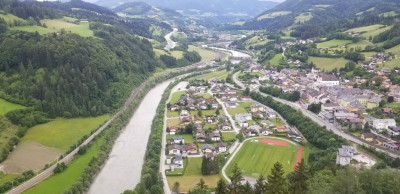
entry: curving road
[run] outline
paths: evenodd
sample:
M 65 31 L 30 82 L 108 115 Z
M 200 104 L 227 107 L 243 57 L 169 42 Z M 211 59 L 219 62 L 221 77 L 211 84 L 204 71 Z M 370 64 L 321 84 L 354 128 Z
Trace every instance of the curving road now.
M 257 92 L 264 96 L 269 96 L 273 98 L 273 99 L 282 103 L 288 105 L 297 110 L 300 110 L 303 114 L 322 126 L 326 126 L 327 129 L 330 130 L 336 134 L 354 143 L 361 145 L 372 146 L 369 144 L 365 143 L 362 141 L 352 136 L 342 132 L 333 124 L 326 121 L 316 115 L 310 111 L 302 108 L 299 104 L 271 96 L 267 94 L 256 91 Z M 374 147 L 379 151 L 384 152 L 388 154 L 392 157 L 395 158 L 399 158 L 400 156 L 398 155 L 378 147 Z M 237 80 L 237 75 L 241 72 L 238 72 L 233 75 L 233 79 L 235 83 L 239 85 L 240 87 L 245 88 L 244 84 Z
M 167 50 L 173 49 L 176 45 L 176 41 L 175 43 L 171 38 L 172 35 L 178 31 L 178 29 L 177 28 L 173 28 L 173 31 L 169 33 L 165 36 L 165 38 L 167 42 L 167 44 L 164 49 Z

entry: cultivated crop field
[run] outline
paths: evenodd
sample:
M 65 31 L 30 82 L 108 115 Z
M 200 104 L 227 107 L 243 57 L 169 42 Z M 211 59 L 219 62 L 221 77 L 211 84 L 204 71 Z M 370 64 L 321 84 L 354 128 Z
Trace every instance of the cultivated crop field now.
M 257 142 L 252 142 L 250 140 L 244 143 L 244 144 L 228 166 L 226 170 L 228 176 L 231 175 L 234 165 L 237 163 L 240 169 L 242 170 L 243 176 L 258 178 L 261 173 L 265 176 L 269 175 L 274 163 L 278 161 L 281 163 L 286 174 L 294 170 L 295 163 L 299 148 L 291 143 L 287 142 L 286 146 L 273 145 Z M 258 141 L 262 141 L 259 138 Z
M 330 71 L 334 69 L 335 68 L 340 68 L 345 67 L 345 64 L 350 61 L 343 58 L 332 58 L 314 57 L 309 57 L 308 62 L 312 62 L 317 66 L 315 67 L 323 69 L 326 71 Z

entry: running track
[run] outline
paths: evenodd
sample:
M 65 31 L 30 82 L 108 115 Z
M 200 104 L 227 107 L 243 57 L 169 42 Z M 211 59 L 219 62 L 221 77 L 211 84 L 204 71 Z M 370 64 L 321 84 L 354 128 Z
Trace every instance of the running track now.
M 303 149 L 303 146 L 300 146 L 298 152 L 296 159 L 295 164 L 294 170 L 296 170 L 296 168 L 298 165 L 298 164 L 301 160 L 302 153 Z

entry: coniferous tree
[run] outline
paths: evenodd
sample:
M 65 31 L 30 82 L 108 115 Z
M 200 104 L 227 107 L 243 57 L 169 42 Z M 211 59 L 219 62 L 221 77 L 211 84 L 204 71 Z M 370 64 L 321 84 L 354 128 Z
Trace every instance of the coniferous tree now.
M 256 182 L 255 187 L 255 193 L 258 194 L 265 194 L 267 190 L 267 183 L 264 177 L 262 176 L 264 175 L 260 175 Z
M 227 186 L 223 179 L 220 179 L 218 182 L 217 187 L 215 193 L 218 194 L 226 194 L 228 193 Z
M 304 159 L 303 158 L 299 164 L 298 162 L 298 166 L 295 167 L 295 171 L 293 171 L 289 177 L 289 188 L 291 193 L 296 194 L 302 194 L 307 193 L 308 189 L 309 189 L 309 185 L 308 181 L 310 177 L 309 172 L 308 166 L 305 163 Z
M 287 188 L 287 181 L 285 177 L 284 178 L 284 173 L 283 168 L 280 162 L 276 162 L 271 170 L 271 175 L 268 175 L 267 193 L 274 194 L 284 194 L 288 193 Z
M 233 188 L 231 188 L 233 193 L 238 193 L 239 189 L 239 188 L 241 184 L 240 182 L 243 180 L 244 180 L 242 174 L 241 169 L 238 167 L 237 162 L 234 167 L 232 173 L 234 174 L 230 177 L 229 177 L 231 180 L 231 187 Z
M 254 193 L 253 189 L 251 185 L 247 180 L 245 184 L 240 186 L 240 193 L 247 194 L 252 194 Z

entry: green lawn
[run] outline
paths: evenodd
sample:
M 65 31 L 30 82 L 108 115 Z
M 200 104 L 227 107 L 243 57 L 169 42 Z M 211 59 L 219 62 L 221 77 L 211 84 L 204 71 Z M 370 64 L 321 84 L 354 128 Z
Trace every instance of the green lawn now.
M 199 96 L 205 99 L 209 99 L 213 97 L 209 94 L 207 93 L 203 94 L 198 94 L 195 96 Z
M 171 99 L 169 103 L 172 105 L 172 104 L 176 104 L 177 102 L 181 97 L 181 96 L 186 94 L 186 91 L 181 91 L 173 93 Z
M 363 37 L 368 39 L 371 35 L 373 37 L 380 34 L 381 33 L 386 31 L 392 28 L 392 26 L 388 26 L 386 27 L 380 28 L 373 30 L 368 31 L 360 35 Z
M 362 54 L 364 54 L 366 62 L 367 61 L 369 61 L 369 57 L 371 57 L 377 54 L 375 53 L 377 52 L 362 52 Z
M 170 54 L 163 50 L 159 49 L 153 48 L 153 50 L 158 58 L 159 57 L 162 55 L 170 55 Z
M 334 39 L 332 40 L 319 43 L 317 43 L 317 48 L 330 48 L 337 47 L 342 45 L 346 45 L 352 43 L 352 41 L 350 40 L 340 40 Z
M 194 143 L 194 140 L 193 135 L 189 134 L 180 134 L 178 135 L 167 135 L 167 141 L 173 139 L 174 136 L 181 136 L 184 140 L 186 145 L 187 144 Z
M 4 115 L 8 112 L 19 109 L 21 109 L 25 108 L 24 106 L 17 104 L 12 103 L 2 99 L 0 99 L 0 115 Z
M 380 28 L 384 26 L 383 25 L 377 24 L 375 25 L 366 26 L 350 29 L 345 32 L 367 32 L 375 30 Z
M 382 66 L 383 67 L 388 67 L 388 68 L 392 69 L 396 67 L 400 67 L 400 58 L 397 59 L 389 60 L 385 62 Z
M 396 46 L 386 50 L 387 52 L 391 52 L 397 55 L 400 55 L 400 45 L 398 45 Z
M 342 58 L 332 58 L 314 57 L 309 57 L 308 62 L 313 62 L 316 66 L 317 68 L 321 68 L 322 70 L 329 71 L 334 70 L 332 69 L 337 68 L 339 69 L 346 66 L 345 65 L 349 60 Z
M 16 16 L 12 14 L 8 14 L 10 13 L 6 14 L 0 14 L 0 18 L 2 18 L 8 23 L 14 22 L 14 20 L 20 21 L 24 21 L 23 19 Z
M 224 139 L 224 141 L 235 140 L 236 138 L 236 133 L 234 132 L 223 132 L 222 135 Z
M 177 111 L 172 111 L 168 110 L 167 112 L 167 116 L 168 118 L 173 117 L 179 117 L 179 114 L 181 114 Z
M 181 51 L 173 50 L 175 51 L 170 51 L 171 55 L 172 56 L 176 58 L 176 59 L 180 59 L 183 58 L 183 52 Z
M 249 109 L 251 104 L 255 104 L 255 102 L 253 101 L 249 102 L 240 102 L 236 104 L 238 104 L 236 108 L 228 108 L 227 110 L 229 114 L 233 117 L 236 115 L 234 114 L 242 113 L 246 113 L 250 112 Z
M 378 15 L 380 16 L 386 17 L 393 16 L 397 16 L 398 14 L 394 11 L 389 11 L 391 12 L 387 12 L 380 14 Z
M 280 126 L 284 125 L 284 123 L 281 119 L 277 118 L 273 119 L 271 119 L 271 123 L 272 121 L 275 126 Z
M 176 181 L 180 183 L 180 192 L 186 192 L 195 187 L 198 182 L 199 184 L 199 182 L 202 177 L 206 185 L 210 188 L 215 188 L 220 177 L 218 174 L 212 175 L 202 175 L 201 170 L 202 158 L 188 158 L 188 165 L 183 176 L 168 176 L 167 179 L 169 187 L 172 189 L 173 185 Z
M 212 116 L 210 115 L 215 115 L 216 110 L 201 110 L 203 116 L 207 115 Z M 196 115 L 198 114 L 198 110 L 194 111 L 189 111 L 190 115 Z M 222 110 L 220 110 L 220 115 L 224 115 L 224 111 Z
M 274 163 L 278 161 L 281 163 L 286 174 L 293 171 L 298 150 L 298 147 L 290 143 L 287 144 L 287 146 L 280 146 L 265 144 L 257 142 L 251 142 L 251 140 L 244 143 L 244 144 L 228 166 L 226 170 L 228 176 L 232 174 L 233 167 L 237 163 L 239 167 L 242 171 L 243 176 L 258 178 L 261 173 L 265 176 L 269 175 Z
M 250 74 L 254 76 L 258 75 L 260 77 L 264 76 L 263 75 L 263 74 L 256 72 L 251 72 L 253 73 L 249 73 Z M 242 73 L 241 73 L 237 76 L 239 77 L 244 75 L 248 73 Z
M 0 185 L 1 185 L 7 182 L 14 180 L 14 178 L 15 178 L 20 175 L 18 174 L 5 174 L 2 172 L 0 172 Z
M 400 107 L 400 103 L 388 103 L 390 104 L 386 104 L 385 107 L 396 108 Z
M 80 156 L 72 161 L 68 166 L 68 168 L 63 172 L 52 176 L 35 186 L 24 192 L 24 194 L 35 194 L 39 193 L 44 194 L 57 194 L 57 193 L 61 194 L 76 182 L 80 177 L 84 170 L 92 159 L 94 157 L 98 154 L 98 149 L 96 145 L 101 145 L 104 139 L 104 136 L 95 141 L 84 155 Z
M 202 58 L 201 61 L 202 62 L 214 60 L 217 56 L 217 54 L 215 52 L 208 50 L 197 47 L 190 45 L 189 46 L 188 51 L 195 51 L 199 53 Z
M 86 118 L 61 119 L 57 119 L 47 123 L 35 126 L 29 129 L 26 135 L 22 139 L 21 141 L 32 140 L 42 144 L 46 146 L 67 150 L 85 135 L 88 135 L 93 130 L 98 127 L 106 121 L 109 117 L 107 114 L 102 116 Z

